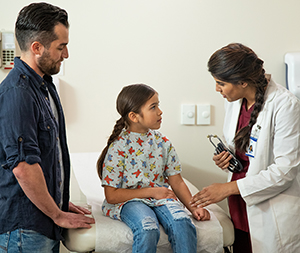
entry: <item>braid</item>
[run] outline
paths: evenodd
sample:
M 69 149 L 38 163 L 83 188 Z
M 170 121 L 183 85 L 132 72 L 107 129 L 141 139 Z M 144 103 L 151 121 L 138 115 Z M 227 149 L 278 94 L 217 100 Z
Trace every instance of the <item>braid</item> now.
M 261 82 L 256 85 L 255 103 L 254 106 L 253 110 L 250 117 L 249 124 L 245 127 L 239 130 L 236 135 L 234 139 L 236 149 L 241 151 L 246 152 L 249 145 L 250 140 L 251 130 L 253 126 L 256 122 L 260 111 L 261 111 L 264 100 L 265 87 L 267 86 L 268 82 L 265 76 L 263 70 L 263 76 L 260 78 Z
M 263 61 L 256 55 L 252 49 L 239 43 L 232 43 L 216 51 L 210 58 L 208 64 L 208 70 L 214 77 L 220 80 L 231 83 L 235 85 L 239 85 L 242 83 L 246 83 L 256 89 L 255 96 L 255 103 L 248 125 L 237 132 L 234 141 L 236 149 L 243 152 L 246 152 L 250 141 L 251 129 L 256 122 L 263 105 L 265 89 L 268 83 L 263 66 Z
M 116 123 L 113 130 L 111 135 L 108 140 L 106 146 L 103 150 L 97 162 L 97 168 L 100 179 L 102 179 L 102 175 L 105 157 L 111 144 L 116 140 L 122 131 L 123 127 L 127 129 L 130 125 L 131 121 L 127 115 L 131 112 L 139 114 L 141 108 L 156 92 L 154 89 L 147 85 L 143 84 L 134 84 L 123 87 L 117 98 L 116 105 L 117 110 L 121 117 Z
M 104 160 L 107 153 L 109 147 L 118 137 L 122 131 L 122 130 L 125 126 L 125 121 L 123 117 L 122 117 L 118 120 L 117 120 L 111 135 L 110 136 L 107 142 L 107 144 L 105 148 L 103 150 L 99 158 L 98 157 L 97 166 L 98 174 L 101 180 L 102 178 L 102 172 Z

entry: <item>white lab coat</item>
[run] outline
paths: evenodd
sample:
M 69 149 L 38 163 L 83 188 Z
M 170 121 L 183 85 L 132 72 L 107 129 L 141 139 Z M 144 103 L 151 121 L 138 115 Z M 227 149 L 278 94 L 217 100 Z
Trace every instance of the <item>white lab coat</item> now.
M 260 127 L 254 158 L 249 158 L 250 163 L 246 177 L 237 181 L 237 184 L 242 197 L 246 203 L 253 252 L 270 253 L 293 253 L 300 252 L 300 102 L 296 97 L 283 87 L 277 84 L 271 79 L 265 94 L 265 102 L 255 124 L 252 129 L 252 135 Z M 225 140 L 228 146 L 234 151 L 233 139 L 235 134 L 241 105 L 241 100 L 230 103 L 226 101 L 225 110 L 226 111 L 223 131 Z M 232 175 L 230 172 L 228 179 L 229 181 Z

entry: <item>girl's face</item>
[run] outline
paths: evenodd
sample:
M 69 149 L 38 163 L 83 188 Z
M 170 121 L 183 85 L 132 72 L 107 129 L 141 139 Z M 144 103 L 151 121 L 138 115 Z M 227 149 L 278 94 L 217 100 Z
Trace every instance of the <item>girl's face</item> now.
M 130 123 L 129 131 L 137 132 L 140 133 L 144 133 L 148 131 L 150 129 L 159 129 L 162 121 L 162 112 L 159 107 L 159 102 L 158 95 L 156 92 L 141 108 L 140 114 L 136 114 L 136 121 L 131 124 Z
M 216 82 L 216 91 L 219 92 L 220 92 L 220 94 L 230 102 L 232 102 L 240 99 L 245 97 L 245 85 L 241 84 L 235 85 L 234 84 L 222 81 L 215 78 L 214 78 Z

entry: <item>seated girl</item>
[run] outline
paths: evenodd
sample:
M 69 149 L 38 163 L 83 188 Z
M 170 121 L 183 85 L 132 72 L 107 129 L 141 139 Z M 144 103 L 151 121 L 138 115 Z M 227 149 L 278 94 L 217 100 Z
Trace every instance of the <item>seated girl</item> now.
M 210 213 L 202 207 L 192 207 L 189 203 L 192 196 L 181 176 L 181 165 L 174 148 L 168 138 L 157 131 L 162 123 L 162 112 L 159 107 L 158 93 L 149 86 L 142 84 L 125 86 L 117 97 L 117 110 L 122 117 L 116 122 L 113 132 L 108 140 L 107 145 L 97 161 L 98 173 L 102 181 L 106 199 L 103 204 L 102 210 L 105 215 L 122 221 L 130 227 L 133 233 L 133 243 L 132 252 L 141 252 L 150 253 L 155 252 L 160 236 L 159 223 L 163 226 L 172 247 L 173 252 L 190 253 L 197 252 L 197 240 L 196 229 L 184 207 L 185 205 L 196 220 L 210 220 Z M 171 186 L 172 190 L 167 187 Z

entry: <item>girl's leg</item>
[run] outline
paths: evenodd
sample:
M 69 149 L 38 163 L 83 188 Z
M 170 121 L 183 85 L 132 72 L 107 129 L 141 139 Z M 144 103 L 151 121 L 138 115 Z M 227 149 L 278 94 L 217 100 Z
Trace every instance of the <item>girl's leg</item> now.
M 166 205 L 155 207 L 153 209 L 156 214 L 157 218 L 164 228 L 166 233 L 172 246 L 173 253 L 197 253 L 197 238 L 196 229 L 190 218 L 183 208 L 179 203 L 171 203 Z
M 150 207 L 141 202 L 135 201 L 126 203 L 122 208 L 121 215 L 121 220 L 125 223 L 130 227 L 133 233 L 133 240 L 134 240 L 132 248 L 132 253 L 155 253 L 156 251 L 157 244 L 159 240 L 160 234 L 159 227 L 159 223 L 156 217 L 156 215 Z

